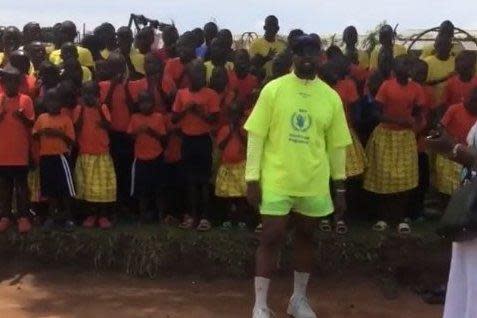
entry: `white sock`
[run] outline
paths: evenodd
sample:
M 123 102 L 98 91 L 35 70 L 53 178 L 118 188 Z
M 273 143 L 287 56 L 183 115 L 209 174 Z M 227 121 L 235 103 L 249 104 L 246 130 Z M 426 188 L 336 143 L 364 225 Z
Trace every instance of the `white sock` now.
M 306 293 L 308 281 L 309 281 L 310 273 L 300 272 L 295 271 L 294 274 L 294 288 L 293 297 L 298 298 L 302 297 L 306 297 Z
M 263 309 L 268 308 L 267 301 L 268 292 L 270 281 L 271 280 L 263 277 L 255 277 L 255 308 Z

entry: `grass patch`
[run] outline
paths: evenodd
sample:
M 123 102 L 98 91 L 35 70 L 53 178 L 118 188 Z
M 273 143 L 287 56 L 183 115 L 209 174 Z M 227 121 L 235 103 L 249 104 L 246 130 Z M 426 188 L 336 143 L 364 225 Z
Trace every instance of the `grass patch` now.
M 120 225 L 109 231 L 79 229 L 73 233 L 55 232 L 45 233 L 38 229 L 25 236 L 19 236 L 14 230 L 0 236 L 0 257 L 26 256 L 53 266 L 73 264 L 89 269 L 118 271 L 134 276 L 153 278 L 162 275 L 184 275 L 195 274 L 211 278 L 220 276 L 237 277 L 249 277 L 253 276 L 254 255 L 258 240 L 254 233 L 236 230 L 228 231 L 216 229 L 206 233 L 181 230 L 173 227 L 152 225 L 146 226 Z M 449 261 L 450 244 L 442 241 L 434 233 L 435 223 L 416 224 L 413 228 L 413 234 L 404 239 L 391 232 L 377 233 L 370 230 L 372 224 L 364 223 L 353 223 L 348 234 L 342 237 L 332 233 L 316 232 L 314 255 L 316 262 L 316 271 L 324 273 L 341 271 L 350 268 L 371 268 L 379 273 L 386 273 L 396 276 L 400 280 L 423 280 L 425 276 L 434 277 L 439 276 L 446 271 Z M 280 269 L 284 271 L 292 270 L 291 248 L 292 232 L 280 256 Z

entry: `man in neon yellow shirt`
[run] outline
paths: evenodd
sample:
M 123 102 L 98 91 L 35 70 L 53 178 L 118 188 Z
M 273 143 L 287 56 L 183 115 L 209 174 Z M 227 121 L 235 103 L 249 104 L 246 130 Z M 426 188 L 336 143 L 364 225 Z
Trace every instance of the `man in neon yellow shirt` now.
M 253 111 L 245 126 L 249 134 L 246 175 L 248 202 L 261 210 L 263 230 L 256 258 L 256 270 L 255 287 L 256 299 L 252 318 L 268 318 L 272 315 L 267 305 L 268 286 L 281 244 L 286 234 L 289 213 L 292 211 L 296 220 L 295 243 L 295 277 L 294 292 L 289 304 L 288 313 L 294 317 L 305 318 L 312 318 L 316 317 L 307 300 L 306 289 L 312 267 L 313 244 L 312 239 L 317 219 L 331 214 L 334 208 L 330 193 L 329 181 L 331 176 L 334 184 L 336 204 L 336 218 L 340 219 L 346 206 L 344 194 L 345 164 L 346 147 L 352 143 L 342 103 L 336 92 L 315 76 L 320 54 L 320 44 L 312 37 L 305 35 L 298 38 L 292 48 L 294 65 L 294 72 L 272 81 L 264 87 Z
M 71 21 L 64 21 L 61 25 L 59 35 L 60 38 L 58 42 L 59 44 L 54 51 L 50 52 L 49 61 L 56 65 L 59 65 L 63 63 L 61 56 L 61 45 L 68 42 L 74 42 L 77 35 L 77 29 L 75 24 Z M 77 47 L 78 51 L 78 60 L 82 66 L 89 68 L 92 71 L 94 67 L 94 63 L 93 58 L 91 52 L 87 49 L 78 45 Z
M 264 28 L 265 33 L 263 37 L 257 39 L 250 45 L 249 52 L 251 57 L 254 64 L 264 68 L 268 77 L 270 77 L 272 72 L 272 59 L 278 54 L 282 52 L 286 49 L 286 43 L 276 37 L 279 30 L 279 22 L 276 16 L 271 15 L 266 18 Z

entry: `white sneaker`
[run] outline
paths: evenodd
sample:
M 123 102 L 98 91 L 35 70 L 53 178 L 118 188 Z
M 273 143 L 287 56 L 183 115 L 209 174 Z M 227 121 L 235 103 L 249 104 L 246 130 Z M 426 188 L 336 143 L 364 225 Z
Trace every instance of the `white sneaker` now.
M 253 310 L 253 314 L 252 318 L 270 318 L 275 317 L 274 313 L 268 308 L 254 308 Z
M 297 298 L 293 296 L 290 300 L 287 312 L 287 314 L 295 318 L 317 318 L 316 314 L 314 312 L 310 306 L 307 298 L 305 297 L 301 297 Z

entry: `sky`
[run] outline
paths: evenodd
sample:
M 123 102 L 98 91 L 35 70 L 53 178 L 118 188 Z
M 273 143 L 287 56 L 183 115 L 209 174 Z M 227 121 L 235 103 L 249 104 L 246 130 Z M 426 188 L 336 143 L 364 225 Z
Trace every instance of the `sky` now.
M 219 27 L 231 29 L 235 35 L 247 31 L 253 31 L 261 33 L 264 19 L 268 14 L 274 14 L 280 19 L 281 33 L 287 34 L 292 28 L 300 28 L 307 32 L 316 32 L 320 34 L 329 34 L 340 33 L 348 25 L 355 25 L 361 33 L 365 33 L 384 20 L 393 26 L 399 24 L 398 30 L 419 29 L 436 26 L 446 19 L 452 20 L 456 26 L 466 29 L 477 29 L 477 0 L 358 0 L 286 0 L 131 0 L 83 0 L 79 1 L 61 0 L 0 0 L 0 25 L 15 25 L 20 27 L 30 21 L 37 21 L 43 26 L 50 26 L 59 21 L 68 20 L 74 21 L 80 29 L 85 22 L 87 30 L 92 30 L 95 26 L 107 21 L 112 23 L 116 26 L 127 25 L 130 13 L 143 14 L 147 17 L 164 22 L 174 21 L 180 31 L 188 30 L 212 20 L 218 23 Z

